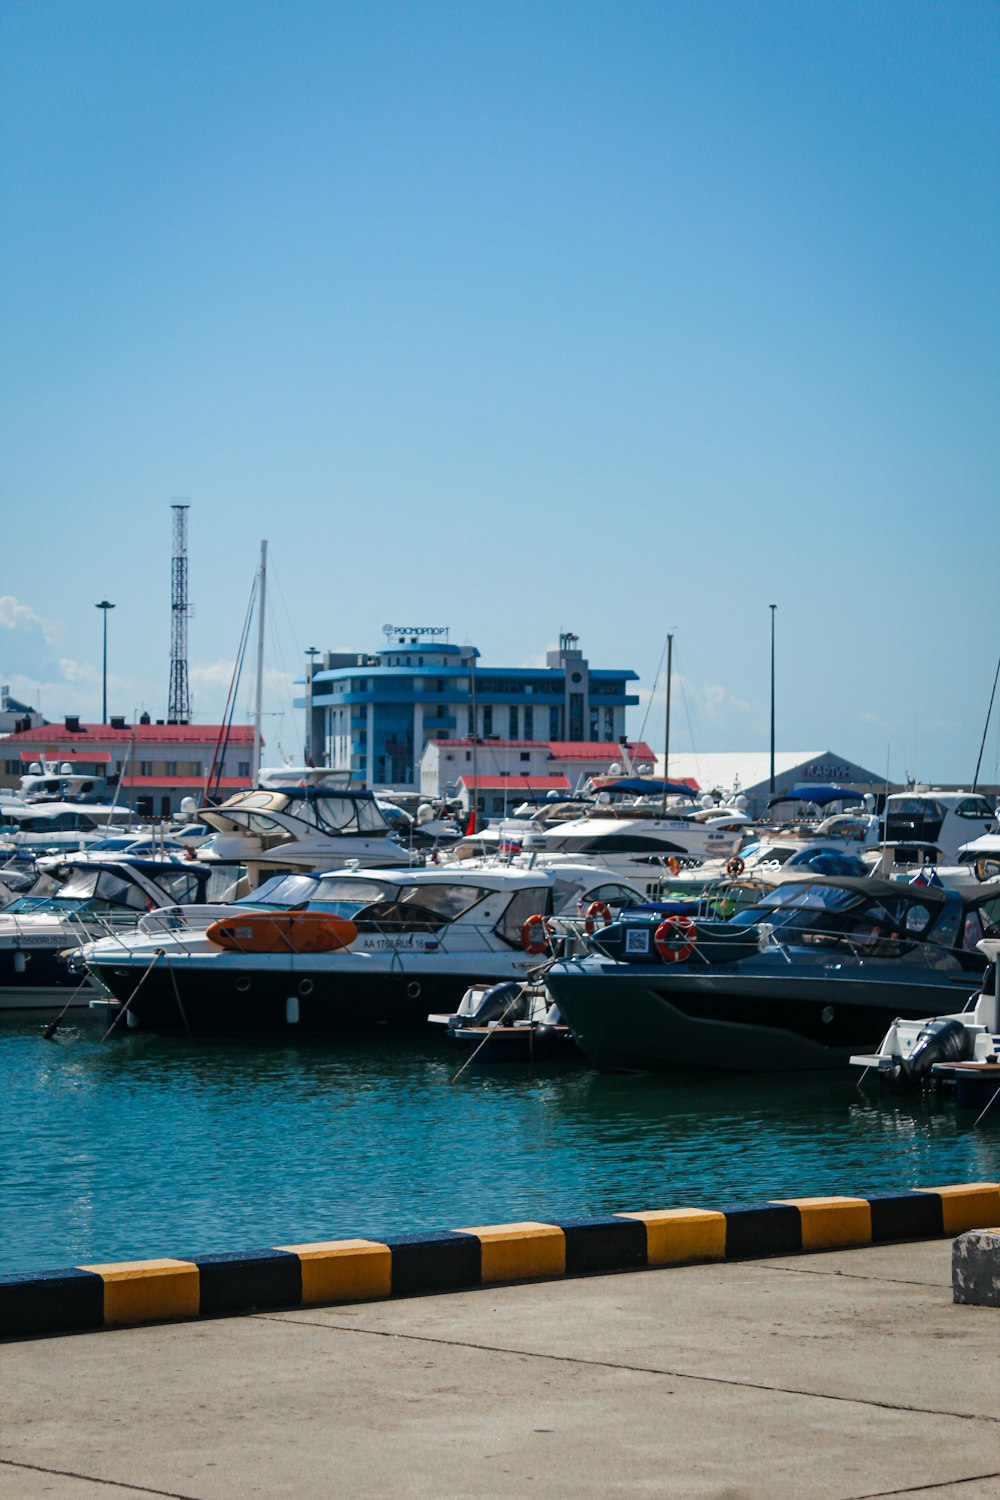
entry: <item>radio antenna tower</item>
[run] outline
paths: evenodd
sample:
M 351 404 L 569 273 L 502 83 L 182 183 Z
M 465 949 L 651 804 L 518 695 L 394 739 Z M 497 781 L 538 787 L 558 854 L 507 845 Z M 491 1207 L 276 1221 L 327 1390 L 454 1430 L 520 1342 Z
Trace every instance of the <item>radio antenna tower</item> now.
M 189 617 L 187 539 L 187 503 L 172 503 L 173 517 L 173 552 L 171 573 L 171 654 L 167 721 L 171 724 L 187 724 L 190 718 L 187 652 L 187 622 Z

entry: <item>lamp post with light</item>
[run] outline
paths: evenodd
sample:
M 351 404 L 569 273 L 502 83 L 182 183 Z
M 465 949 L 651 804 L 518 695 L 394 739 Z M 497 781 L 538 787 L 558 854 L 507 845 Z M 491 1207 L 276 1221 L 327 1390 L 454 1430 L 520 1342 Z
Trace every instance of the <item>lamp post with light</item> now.
M 321 654 L 318 648 L 311 646 L 304 649 L 308 660 L 306 683 L 306 731 L 304 749 L 304 757 L 306 764 L 311 766 L 315 764 L 315 759 L 312 748 L 313 730 L 313 679 L 315 672 L 315 658 Z
M 116 606 L 105 599 L 94 605 L 102 611 L 103 619 L 103 684 L 102 707 L 102 725 L 106 725 L 108 721 L 107 710 L 107 619 L 108 611 Z

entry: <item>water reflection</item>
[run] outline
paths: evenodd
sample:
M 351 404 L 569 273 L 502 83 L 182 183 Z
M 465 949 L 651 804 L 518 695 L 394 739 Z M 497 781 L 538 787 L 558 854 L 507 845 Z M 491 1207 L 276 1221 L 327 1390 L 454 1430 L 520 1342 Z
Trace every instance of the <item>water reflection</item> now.
M 432 1228 L 525 1218 L 578 1217 L 632 1208 L 720 1203 L 815 1193 L 865 1192 L 995 1178 L 1000 1108 L 976 1131 L 957 1120 L 950 1102 L 861 1093 L 853 1074 L 759 1077 L 619 1077 L 570 1066 L 468 1068 L 455 1080 L 464 1058 L 436 1036 L 193 1042 L 134 1033 L 101 1045 L 102 1027 L 74 1020 L 46 1044 L 36 1021 L 0 1020 L 0 1077 L 6 1105 L 0 1125 L 0 1193 L 5 1229 L 0 1270 L 29 1270 L 79 1262 Z

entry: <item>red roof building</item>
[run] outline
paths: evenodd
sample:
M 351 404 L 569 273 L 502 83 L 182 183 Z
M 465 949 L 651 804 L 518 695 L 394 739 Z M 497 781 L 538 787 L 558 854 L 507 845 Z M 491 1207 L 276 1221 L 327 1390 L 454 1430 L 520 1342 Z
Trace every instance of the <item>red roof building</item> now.
M 141 817 L 167 817 L 178 813 L 183 798 L 191 797 L 200 805 L 218 752 L 223 758 L 211 776 L 211 787 L 225 793 L 253 785 L 253 726 L 241 725 L 181 724 L 141 722 L 131 726 L 117 717 L 109 725 L 84 723 L 72 715 L 61 724 L 47 724 L 14 733 L 0 740 L 0 786 L 15 787 L 30 763 L 69 764 L 75 773 L 92 773 L 105 781 L 111 796 L 119 784 L 132 794 L 129 799 Z

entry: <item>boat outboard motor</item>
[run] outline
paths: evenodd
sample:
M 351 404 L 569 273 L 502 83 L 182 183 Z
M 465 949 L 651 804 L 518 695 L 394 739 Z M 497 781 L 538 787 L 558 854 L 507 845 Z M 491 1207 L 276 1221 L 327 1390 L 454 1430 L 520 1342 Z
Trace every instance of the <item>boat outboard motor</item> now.
M 903 1071 L 912 1086 L 922 1087 L 930 1080 L 932 1066 L 937 1063 L 951 1063 L 967 1060 L 973 1055 L 974 1041 L 972 1032 L 959 1019 L 943 1017 L 930 1020 L 921 1029 L 910 1055 L 902 1064 Z
M 469 1016 L 462 1018 L 463 1024 L 477 1026 L 485 1025 L 490 1021 L 499 1020 L 506 1015 L 506 1021 L 522 1018 L 523 1005 L 517 1006 L 512 1003 L 522 995 L 522 986 L 513 980 L 496 984 L 484 991 L 476 1008 Z

